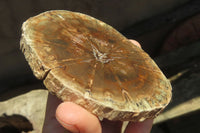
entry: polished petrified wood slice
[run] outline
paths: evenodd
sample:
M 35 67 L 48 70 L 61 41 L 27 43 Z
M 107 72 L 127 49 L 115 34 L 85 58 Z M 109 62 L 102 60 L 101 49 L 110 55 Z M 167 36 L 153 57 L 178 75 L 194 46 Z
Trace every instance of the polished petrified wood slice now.
M 106 118 L 110 120 L 119 120 L 123 121 L 127 120 L 132 121 L 142 121 L 145 119 L 155 117 L 169 102 L 171 98 L 171 86 L 169 82 L 151 58 L 141 49 L 131 43 L 131 42 L 110 26 L 94 18 L 80 13 L 76 13 L 68 11 L 55 10 L 43 13 L 29 19 L 23 24 L 22 29 L 21 48 L 36 77 L 43 80 L 48 90 L 64 101 L 72 101 L 82 106 L 92 113 L 100 117 Z

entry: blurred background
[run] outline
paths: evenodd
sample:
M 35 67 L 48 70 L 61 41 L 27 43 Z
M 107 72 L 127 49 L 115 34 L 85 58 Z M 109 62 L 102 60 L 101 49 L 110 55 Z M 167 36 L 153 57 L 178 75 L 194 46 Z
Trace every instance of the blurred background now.
M 58 9 L 74 11 L 84 13 L 90 15 L 103 21 L 115 28 L 129 39 L 134 39 L 141 43 L 142 47 L 157 63 L 172 83 L 173 89 L 173 97 L 171 102 L 165 111 L 155 119 L 152 133 L 177 133 L 200 132 L 199 122 L 200 118 L 200 30 L 200 1 L 198 0 L 146 0 L 93 0 L 52 0 L 0 0 L 0 133 L 12 132 L 13 133 L 23 132 L 37 133 L 41 132 L 42 125 L 45 111 L 47 92 L 41 82 L 34 77 L 19 47 L 21 32 L 21 26 L 23 22 L 29 18 L 45 11 Z

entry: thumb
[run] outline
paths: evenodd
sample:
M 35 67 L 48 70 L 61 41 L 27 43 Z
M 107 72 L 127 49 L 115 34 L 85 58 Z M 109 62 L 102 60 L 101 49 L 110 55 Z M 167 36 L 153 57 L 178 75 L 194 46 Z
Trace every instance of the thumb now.
M 97 117 L 90 113 L 86 110 L 80 106 L 74 103 L 70 102 L 64 102 L 59 105 L 56 111 L 56 117 L 60 124 L 65 128 L 69 130 L 74 133 L 78 132 L 81 133 L 101 133 L 101 126 L 99 121 Z

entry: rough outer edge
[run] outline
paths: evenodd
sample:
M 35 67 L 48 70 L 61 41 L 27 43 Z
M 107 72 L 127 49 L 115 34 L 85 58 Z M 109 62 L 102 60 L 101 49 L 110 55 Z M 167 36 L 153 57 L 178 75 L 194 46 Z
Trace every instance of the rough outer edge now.
M 123 111 L 119 110 L 115 110 L 102 104 L 102 103 L 97 104 L 98 102 L 89 98 L 85 98 L 84 95 L 80 94 L 81 93 L 76 93 L 69 88 L 66 88 L 63 83 L 59 82 L 59 80 L 54 76 L 53 76 L 51 72 L 53 69 L 43 66 L 39 58 L 33 58 L 38 56 L 37 55 L 37 54 L 32 51 L 31 46 L 30 47 L 28 43 L 27 45 L 27 40 L 25 40 L 24 33 L 22 33 L 22 37 L 20 43 L 20 48 L 24 54 L 26 59 L 28 62 L 30 66 L 35 66 L 30 68 L 33 70 L 35 76 L 39 79 L 43 79 L 44 81 L 45 86 L 48 88 L 51 93 L 55 94 L 54 87 L 55 88 L 59 87 L 60 88 L 64 87 L 65 88 L 62 94 L 65 93 L 66 95 L 70 95 L 70 97 L 66 98 L 66 96 L 64 96 L 56 94 L 59 98 L 60 96 L 62 101 L 72 101 L 75 103 L 80 105 L 100 118 L 106 118 L 110 120 L 130 121 L 134 121 L 135 122 L 139 121 L 143 121 L 146 119 L 151 118 L 155 118 L 169 103 L 170 99 L 169 97 L 168 101 L 165 106 L 161 106 L 154 108 L 151 110 L 136 112 Z M 22 27 L 22 31 L 24 31 L 24 27 L 26 22 L 25 22 Z M 53 81 L 59 83 L 59 84 L 54 85 Z M 108 111 L 103 112 L 105 110 L 110 110 L 107 112 Z M 51 82 L 46 82 L 49 80 Z M 80 14 L 82 13 L 77 13 Z

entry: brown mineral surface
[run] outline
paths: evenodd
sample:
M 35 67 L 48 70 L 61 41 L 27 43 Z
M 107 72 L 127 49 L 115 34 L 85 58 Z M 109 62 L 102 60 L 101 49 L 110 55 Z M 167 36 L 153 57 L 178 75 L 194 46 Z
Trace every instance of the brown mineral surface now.
M 44 80 L 44 83 L 48 90 L 64 101 L 71 101 L 82 106 L 92 113 L 100 117 L 106 118 L 110 120 L 133 121 L 142 121 L 148 118 L 153 118 L 159 114 L 168 104 L 171 98 L 171 87 L 170 83 L 147 53 L 133 44 L 113 28 L 110 26 L 92 17 L 79 13 L 61 10 L 55 10 L 43 13 L 29 19 L 22 25 L 22 36 L 20 44 L 25 57 L 33 71 L 34 75 L 39 79 Z

